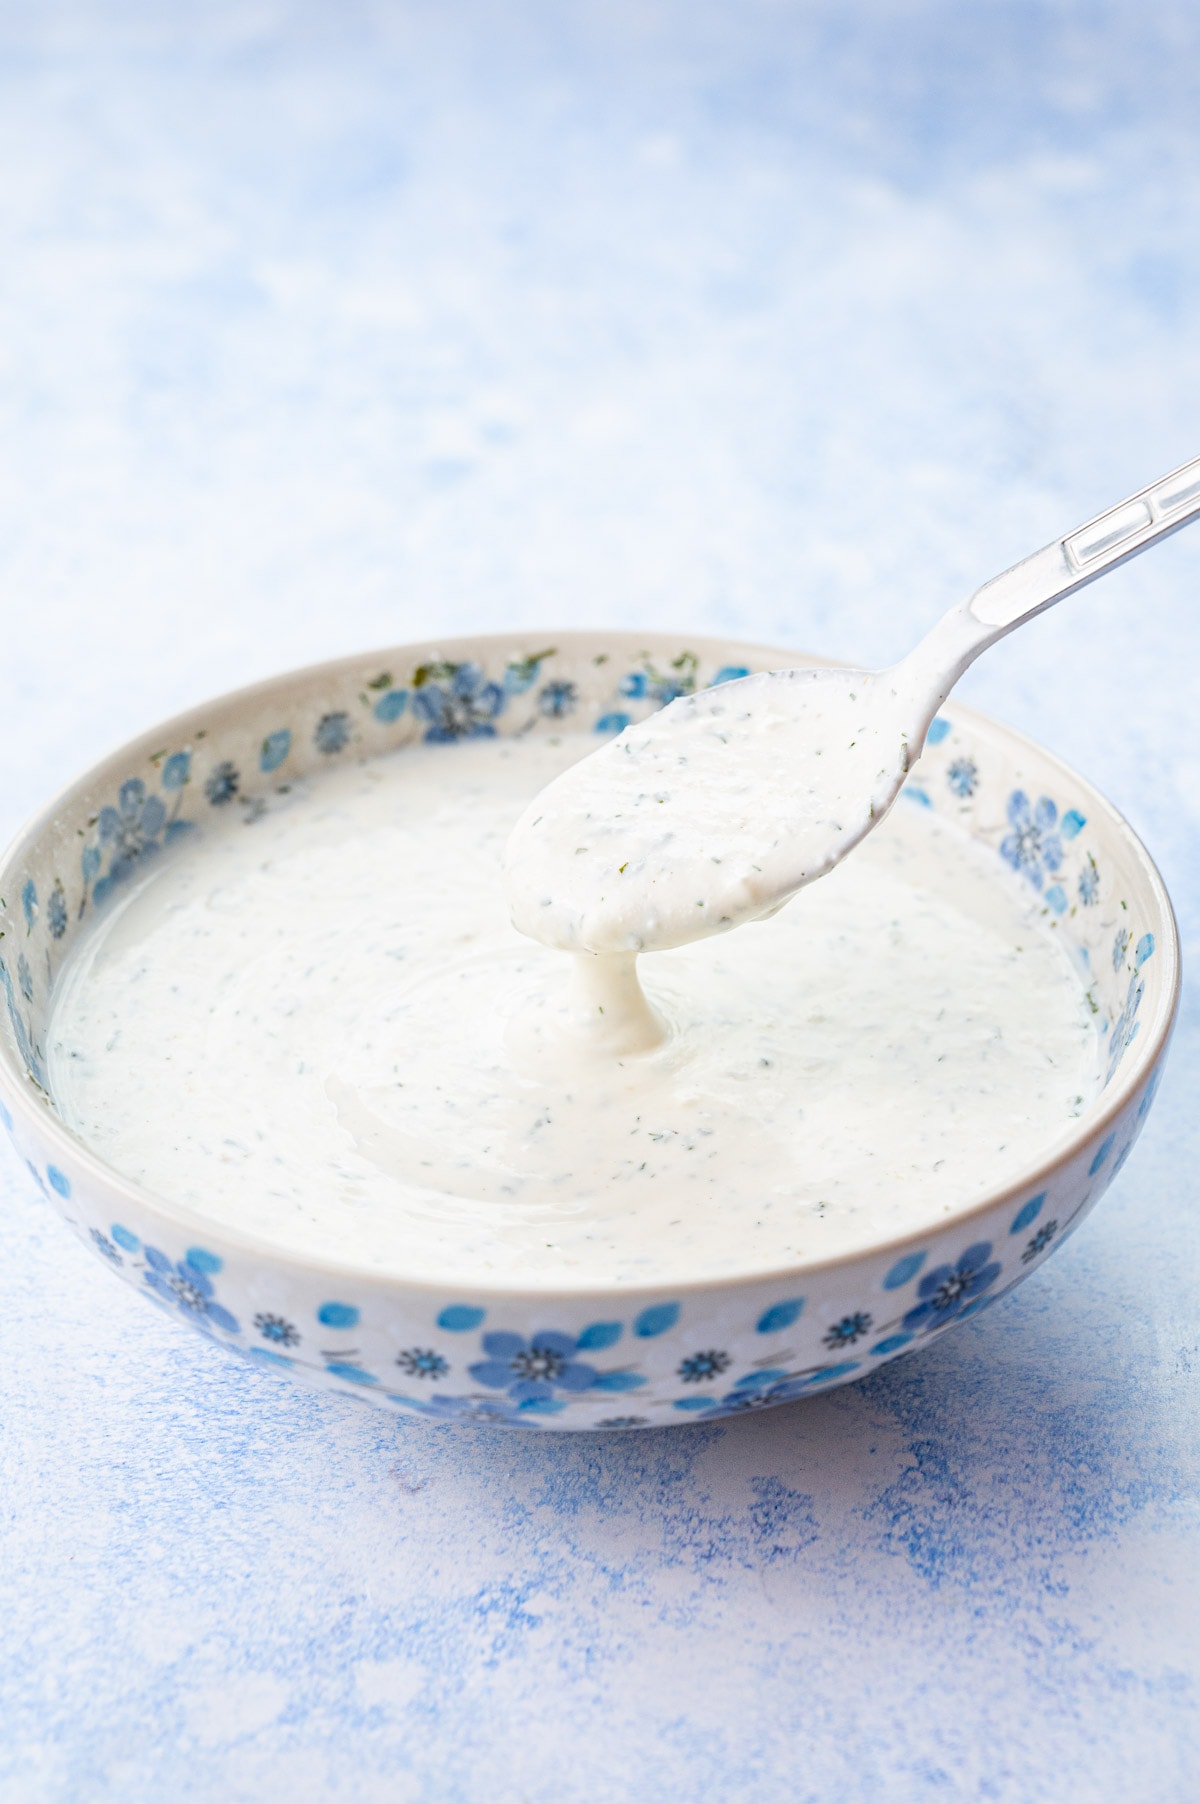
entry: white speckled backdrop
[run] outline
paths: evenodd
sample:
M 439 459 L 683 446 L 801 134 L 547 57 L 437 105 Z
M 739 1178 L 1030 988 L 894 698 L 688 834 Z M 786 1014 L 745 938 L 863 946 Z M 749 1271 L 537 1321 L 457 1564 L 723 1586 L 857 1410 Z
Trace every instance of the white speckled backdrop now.
M 0 821 L 4 836 L 50 791 L 121 737 L 213 691 L 308 659 L 431 632 L 566 622 L 732 631 L 874 662 L 899 653 L 950 600 L 1047 537 L 1200 448 L 1200 14 L 1190 0 L 706 0 L 125 2 L 0 4 Z M 1133 1159 L 1080 1237 L 1015 1295 L 932 1350 L 836 1395 L 704 1429 L 555 1441 L 394 1421 L 237 1365 L 109 1282 L 50 1215 L 5 1147 L 0 1305 L 0 1790 L 12 1801 L 358 1800 L 365 1804 L 983 1800 L 1086 1804 L 1136 1796 L 1192 1804 L 1199 1758 L 1200 1274 L 1195 1223 L 1200 1019 L 1190 990 L 1161 1099 Z M 963 684 L 966 696 L 1036 734 L 1106 787 L 1156 853 L 1177 901 L 1187 954 L 1200 938 L 1200 535 L 1185 535 L 997 647 Z

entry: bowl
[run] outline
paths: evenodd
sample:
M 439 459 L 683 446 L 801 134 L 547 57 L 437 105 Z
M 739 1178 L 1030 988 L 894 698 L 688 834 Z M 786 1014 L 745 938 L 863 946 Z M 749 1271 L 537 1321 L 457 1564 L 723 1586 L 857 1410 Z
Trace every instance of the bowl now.
M 751 645 L 653 635 L 572 632 L 534 637 L 496 635 L 405 646 L 304 669 L 225 696 L 156 727 L 90 769 L 29 824 L 0 865 L 0 1117 L 43 1195 L 105 1268 L 160 1308 L 232 1351 L 288 1377 L 412 1415 L 550 1430 L 612 1430 L 700 1421 L 785 1402 L 859 1378 L 995 1304 L 1071 1235 L 1126 1161 L 1155 1094 L 1177 1009 L 1180 959 L 1172 906 L 1154 864 L 1128 825 L 1093 786 L 1032 741 L 954 702 L 935 722 L 898 806 L 922 806 L 954 820 L 1030 884 L 1048 924 L 1071 951 L 1104 1036 L 1104 1088 L 1090 1107 L 1025 1174 L 927 1227 L 849 1255 L 734 1278 L 646 1288 L 442 1287 L 305 1256 L 207 1220 L 125 1179 L 64 1126 L 47 1091 L 45 1049 L 51 988 L 64 959 L 106 899 L 167 845 L 200 856 L 202 822 L 256 817 L 296 778 L 415 743 L 569 728 L 608 734 L 693 689 L 754 670 L 822 660 Z

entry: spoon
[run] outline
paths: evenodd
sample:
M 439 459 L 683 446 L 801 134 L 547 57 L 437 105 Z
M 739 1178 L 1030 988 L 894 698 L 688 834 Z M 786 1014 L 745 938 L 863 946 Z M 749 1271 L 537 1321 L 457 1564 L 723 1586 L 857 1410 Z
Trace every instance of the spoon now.
M 995 577 L 943 616 L 907 657 L 886 671 L 797 668 L 754 674 L 678 699 L 568 769 L 543 789 L 516 823 L 505 852 L 505 877 L 513 922 L 523 933 L 555 947 L 591 954 L 631 954 L 677 946 L 775 912 L 802 887 L 827 873 L 886 816 L 923 745 L 930 724 L 960 676 L 983 651 L 1022 623 L 1200 517 L 1200 459 L 1195 459 Z

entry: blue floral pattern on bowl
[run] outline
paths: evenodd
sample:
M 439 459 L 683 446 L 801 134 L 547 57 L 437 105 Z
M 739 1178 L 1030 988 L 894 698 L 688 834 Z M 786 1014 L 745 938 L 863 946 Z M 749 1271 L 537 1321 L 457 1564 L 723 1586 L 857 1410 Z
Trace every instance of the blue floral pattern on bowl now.
M 1060 837 L 1055 830 L 1058 820 L 1058 808 L 1051 798 L 1042 795 L 1033 805 L 1023 790 L 1013 790 L 1008 800 L 1007 815 L 1012 830 L 1001 842 L 1001 856 L 1038 889 L 1043 889 L 1047 876 L 1060 870 L 1063 855 Z
M 187 829 L 187 823 L 179 819 L 177 813 L 169 813 L 162 796 L 149 791 L 141 778 L 131 777 L 120 786 L 116 804 L 101 808 L 96 824 L 96 844 L 83 853 L 85 878 L 90 867 L 97 873 L 107 854 L 107 867 L 103 875 L 96 875 L 92 890 L 92 900 L 99 904 L 114 886 L 125 882 L 138 867 Z
M 469 1366 L 471 1378 L 487 1388 L 506 1391 L 512 1403 L 523 1404 L 552 1399 L 557 1391 L 580 1392 L 590 1389 L 596 1382 L 598 1374 L 592 1366 L 576 1358 L 577 1343 L 575 1337 L 555 1331 L 538 1331 L 527 1340 L 518 1334 L 502 1331 L 486 1334 L 481 1342 L 486 1359 Z
M 990 1242 L 982 1241 L 969 1246 L 953 1265 L 940 1265 L 927 1272 L 919 1281 L 916 1304 L 902 1317 L 904 1330 L 920 1329 L 926 1333 L 946 1325 L 964 1312 L 995 1284 L 1001 1273 L 1001 1264 L 991 1259 L 992 1249 Z
M 434 667 L 441 681 L 427 677 L 414 692 L 412 705 L 417 716 L 426 723 L 425 740 L 430 743 L 446 743 L 465 738 L 491 737 L 496 733 L 495 722 L 504 709 L 506 698 L 503 684 L 487 679 L 481 667 L 473 661 Z
M 213 1255 L 202 1255 L 198 1263 L 193 1252 L 174 1262 L 157 1248 L 146 1246 L 144 1250 L 146 1265 L 144 1280 L 155 1294 L 203 1324 L 217 1326 L 232 1334 L 240 1332 L 236 1318 L 216 1300 L 210 1271 L 220 1269 L 221 1261 Z

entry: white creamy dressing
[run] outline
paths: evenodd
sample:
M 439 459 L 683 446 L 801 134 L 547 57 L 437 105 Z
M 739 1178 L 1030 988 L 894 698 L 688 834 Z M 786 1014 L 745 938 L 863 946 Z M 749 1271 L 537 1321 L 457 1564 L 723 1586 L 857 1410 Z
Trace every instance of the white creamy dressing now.
M 1066 952 L 1039 926 L 1030 894 L 998 859 L 916 806 L 903 803 L 852 857 L 769 921 L 642 958 L 643 1003 L 632 956 L 611 961 L 553 951 L 515 932 L 505 907 L 500 858 L 512 823 L 534 794 L 593 745 L 587 736 L 534 736 L 414 749 L 324 776 L 248 825 L 217 826 L 147 871 L 102 917 L 62 973 L 51 1022 L 50 1085 L 64 1120 L 119 1169 L 173 1201 L 302 1253 L 464 1286 L 494 1280 L 562 1288 L 728 1276 L 848 1252 L 954 1212 L 1046 1151 L 1098 1091 L 1099 1041 Z M 615 984 L 625 995 L 615 1034 L 602 1009 Z M 627 1054 L 631 1023 L 649 1050 Z
M 843 857 L 885 812 L 907 769 L 911 697 L 895 673 L 803 668 L 762 672 L 680 698 L 557 777 L 521 814 L 505 852 L 505 880 L 514 922 L 527 935 L 559 948 L 609 954 L 667 949 L 765 916 Z

